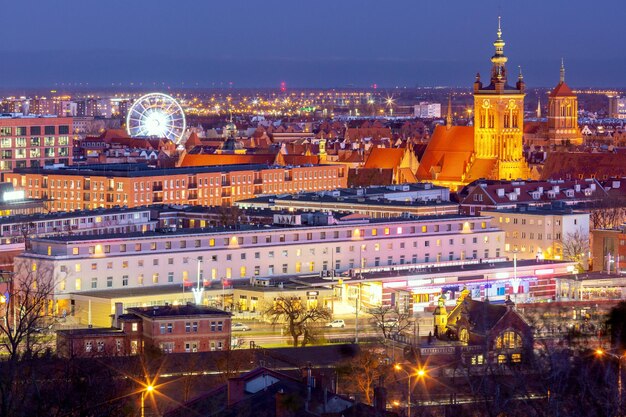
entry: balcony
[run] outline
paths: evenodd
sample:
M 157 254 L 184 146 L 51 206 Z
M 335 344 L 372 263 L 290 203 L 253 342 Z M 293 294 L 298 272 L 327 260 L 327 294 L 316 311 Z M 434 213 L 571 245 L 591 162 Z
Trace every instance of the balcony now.
M 198 184 L 196 183 L 188 183 L 188 187 L 186 188 L 191 189 L 196 189 L 198 188 Z
M 154 202 L 152 203 L 159 203 L 163 202 L 163 197 L 155 196 L 154 196 L 152 201 Z
M 161 185 L 154 184 L 152 188 L 153 191 L 161 191 L 163 190 L 163 186 Z

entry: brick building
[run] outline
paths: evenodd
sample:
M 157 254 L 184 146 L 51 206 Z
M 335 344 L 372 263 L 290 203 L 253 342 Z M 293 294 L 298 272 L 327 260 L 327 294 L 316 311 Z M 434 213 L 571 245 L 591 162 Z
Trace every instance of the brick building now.
M 214 308 L 189 304 L 185 305 L 166 305 L 160 306 L 129 308 L 127 314 L 115 314 L 113 326 L 109 328 L 92 328 L 61 330 L 57 331 L 57 352 L 59 356 L 68 357 L 117 356 L 140 354 L 145 348 L 153 347 L 165 353 L 184 353 L 226 350 L 230 349 L 231 330 L 231 314 Z M 121 303 L 115 309 L 121 310 Z
M 60 117 L 25 116 L 18 114 L 0 115 L 0 172 L 10 171 L 15 168 L 40 167 L 57 163 L 72 164 L 72 147 L 70 141 L 72 118 Z
M 91 328 L 60 330 L 56 331 L 57 337 L 57 354 L 61 357 L 83 357 L 106 356 L 117 356 L 134 355 L 142 352 L 143 348 L 143 320 L 138 316 L 131 314 L 127 314 L 118 316 L 116 325 L 120 327 L 102 328 Z
M 12 183 L 17 190 L 25 190 L 28 198 L 51 198 L 50 211 L 61 211 L 98 208 L 110 208 L 118 206 L 134 207 L 151 205 L 155 203 L 214 206 L 230 206 L 236 201 L 252 198 L 261 194 L 295 193 L 301 191 L 329 190 L 347 186 L 347 177 L 344 167 L 333 165 L 314 165 L 283 167 L 258 164 L 155 169 L 143 164 L 99 164 L 93 165 L 35 168 L 21 168 L 5 174 L 5 180 Z
M 231 314 L 215 308 L 186 304 L 188 305 L 172 305 L 130 308 L 126 311 L 141 318 L 143 322 L 143 340 L 144 346 L 154 346 L 166 353 L 200 352 L 226 350 L 230 349 L 231 321 Z

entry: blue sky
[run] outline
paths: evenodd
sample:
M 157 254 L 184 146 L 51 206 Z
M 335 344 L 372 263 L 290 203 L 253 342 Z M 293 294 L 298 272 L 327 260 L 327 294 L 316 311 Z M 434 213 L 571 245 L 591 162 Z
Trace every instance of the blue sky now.
M 107 0 L 32 0 L 7 2 L 3 6 L 3 33 L 0 49 L 3 57 L 0 71 L 3 87 L 49 86 L 58 83 L 88 83 L 92 86 L 106 86 L 112 83 L 165 83 L 172 86 L 224 86 L 231 82 L 237 87 L 273 87 L 283 80 L 290 86 L 339 87 L 350 85 L 412 86 L 421 85 L 470 86 L 476 71 L 488 74 L 498 16 L 502 15 L 504 36 L 511 73 L 521 64 L 529 86 L 551 86 L 557 81 L 560 58 L 565 56 L 568 82 L 575 86 L 626 86 L 626 60 L 623 49 L 626 33 L 620 20 L 626 15 L 626 3 L 622 0 L 603 0 L 594 3 L 580 0 L 386 0 L 320 0 L 313 2 L 290 0 Z

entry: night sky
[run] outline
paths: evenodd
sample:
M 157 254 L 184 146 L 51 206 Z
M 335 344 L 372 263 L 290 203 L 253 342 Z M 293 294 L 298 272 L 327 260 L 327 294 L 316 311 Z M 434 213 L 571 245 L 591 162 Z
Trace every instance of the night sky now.
M 323 0 L 311 1 L 289 0 L 21 0 L 2 3 L 1 88 L 54 86 L 63 83 L 87 83 L 91 87 L 133 83 L 147 85 L 166 83 L 172 87 L 227 87 L 231 81 L 234 87 L 276 87 L 283 80 L 291 87 L 361 87 L 376 83 L 380 86 L 453 86 L 470 87 L 476 72 L 488 75 L 497 25 L 497 16 L 501 14 L 510 72 L 517 73 L 517 66 L 522 65 L 528 87 L 551 86 L 558 81 L 560 58 L 565 57 L 568 83 L 573 86 L 626 87 L 626 57 L 624 53 L 626 4 L 625 0 L 602 0 L 594 2 L 579 0 Z

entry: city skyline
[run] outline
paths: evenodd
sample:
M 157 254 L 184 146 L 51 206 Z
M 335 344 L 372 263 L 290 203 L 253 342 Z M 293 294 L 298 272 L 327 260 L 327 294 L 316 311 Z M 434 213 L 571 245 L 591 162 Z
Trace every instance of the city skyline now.
M 152 85 L 156 83 L 173 87 L 276 87 L 284 80 L 288 87 L 366 87 L 375 84 L 382 87 L 444 86 L 465 87 L 470 85 L 476 72 L 487 73 L 499 14 L 503 19 L 503 33 L 511 71 L 521 64 L 529 87 L 552 86 L 557 79 L 561 56 L 565 58 L 570 85 L 577 86 L 622 87 L 621 75 L 626 69 L 626 59 L 612 56 L 617 48 L 620 35 L 618 14 L 607 12 L 620 5 L 616 0 L 609 1 L 604 8 L 589 9 L 560 1 L 545 5 L 535 0 L 521 4 L 490 0 L 480 9 L 456 0 L 418 4 L 399 0 L 391 8 L 370 2 L 357 6 L 356 2 L 324 3 L 314 8 L 274 0 L 254 9 L 244 1 L 215 4 L 192 3 L 178 10 L 161 1 L 86 5 L 81 2 L 69 0 L 63 8 L 40 1 L 25 5 L 18 2 L 6 5 L 8 20 L 3 44 L 0 48 L 7 63 L 0 71 L 5 87 L 24 88 L 72 84 L 105 87 L 114 84 Z M 46 26 L 54 21 L 72 23 L 64 25 Z M 24 31 L 22 24 L 30 21 L 30 30 Z

